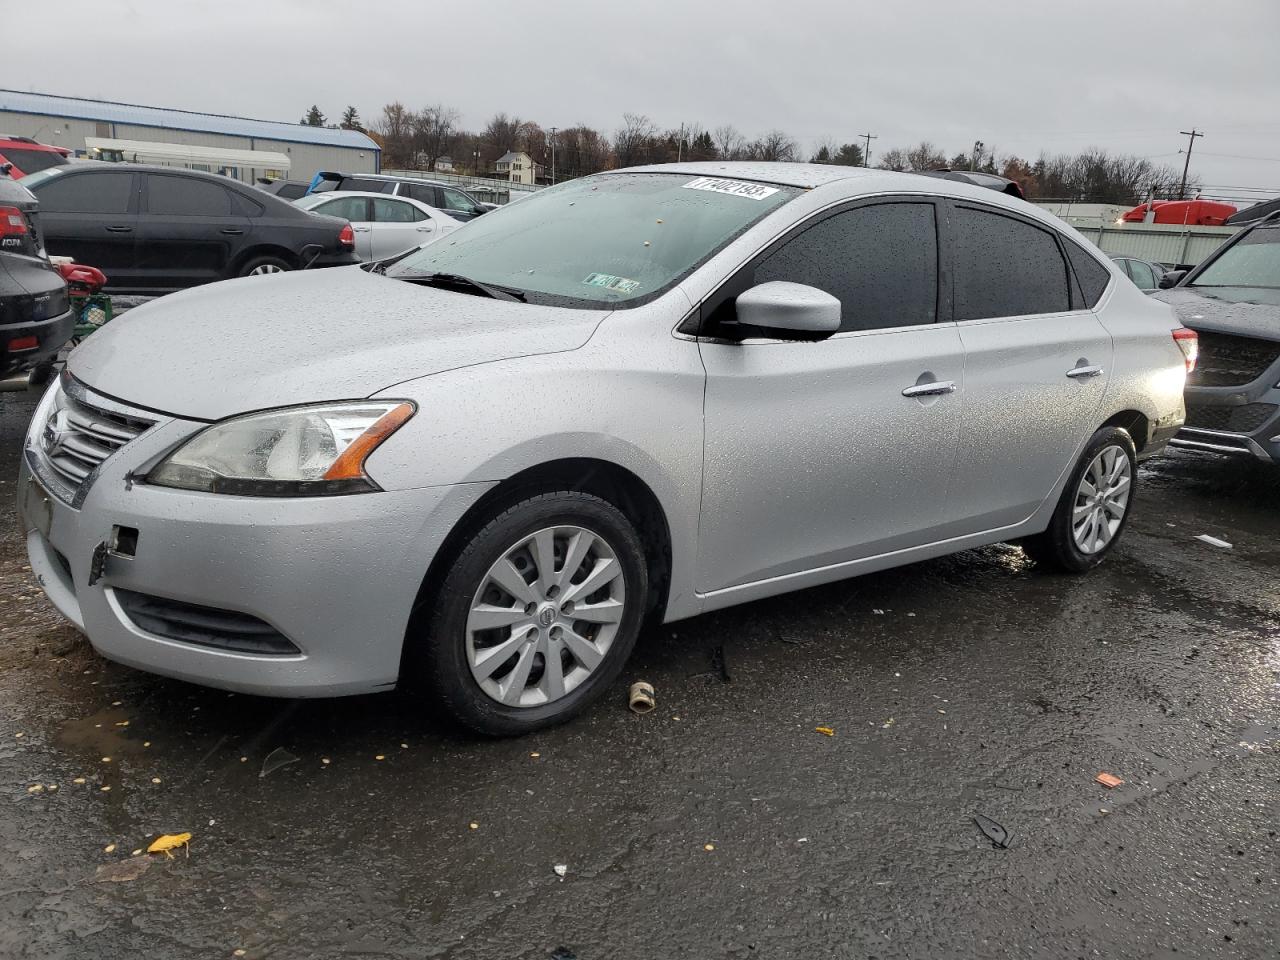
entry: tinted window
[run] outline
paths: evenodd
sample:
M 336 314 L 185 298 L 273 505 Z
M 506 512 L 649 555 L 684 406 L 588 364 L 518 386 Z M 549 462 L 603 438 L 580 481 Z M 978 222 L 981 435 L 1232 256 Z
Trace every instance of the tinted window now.
M 456 211 L 467 213 L 478 213 L 478 207 L 469 197 L 459 191 L 448 189 L 442 189 L 445 210 Z
M 258 217 L 264 213 L 264 207 L 256 200 L 245 196 L 233 190 L 230 190 L 233 213 L 241 216 Z
M 377 198 L 372 200 L 373 210 L 373 221 L 378 222 L 414 222 L 414 209 L 410 204 L 395 200 Z
M 230 193 L 221 185 L 200 179 L 158 175 L 149 175 L 148 180 L 148 211 L 151 215 L 164 216 L 190 216 L 223 217 L 231 215 Z
M 1111 279 L 1111 274 L 1097 259 L 1071 240 L 1064 238 L 1064 245 L 1076 278 L 1083 293 L 1085 302 L 1077 306 L 1091 308 L 1097 304 Z
M 954 212 L 955 314 L 957 320 L 1005 317 L 1063 312 L 1071 308 L 1067 269 L 1054 237 L 1047 231 L 1013 218 L 959 206 Z
M 341 197 L 312 208 L 314 212 L 330 216 L 340 217 L 349 221 L 360 222 L 367 222 L 369 218 L 366 198 L 360 197 Z
M 433 207 L 440 206 L 436 195 L 438 188 L 423 184 L 402 184 L 402 193 L 414 199 Z
M 0 162 L 8 161 L 12 163 L 25 174 L 29 174 L 56 166 L 69 164 L 68 159 L 57 151 L 39 150 L 11 147 L 7 147 L 0 150 Z
M 345 191 L 353 191 L 383 193 L 392 193 L 396 184 L 392 181 L 386 181 L 367 178 L 349 177 L 342 181 L 339 189 Z
M 132 191 L 133 174 L 124 172 L 95 172 L 58 176 L 50 179 L 35 187 L 43 211 L 63 213 L 122 214 L 127 212 Z
M 842 306 L 841 330 L 862 330 L 934 323 L 937 294 L 937 247 L 933 204 L 920 203 L 890 203 L 855 209 L 830 216 L 787 242 L 757 265 L 754 280 L 757 284 L 780 279 L 816 287 L 840 299 Z

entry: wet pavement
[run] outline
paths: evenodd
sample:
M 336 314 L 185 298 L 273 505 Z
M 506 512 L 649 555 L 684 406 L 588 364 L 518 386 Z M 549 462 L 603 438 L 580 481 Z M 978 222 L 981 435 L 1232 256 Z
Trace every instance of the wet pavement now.
M 992 547 L 709 615 L 647 635 L 611 696 L 569 726 L 521 740 L 485 742 L 443 731 L 420 705 L 401 695 L 297 703 L 228 695 L 104 663 L 43 599 L 27 567 L 12 506 L 19 444 L 33 400 L 0 393 L 0 887 L 0 956 L 7 958 L 549 958 L 561 946 L 578 958 L 1273 958 L 1280 954 L 1280 598 L 1280 472 L 1255 463 L 1175 453 L 1144 468 L 1136 513 L 1115 555 L 1084 578 L 1041 574 L 1013 547 Z M 656 686 L 659 708 L 643 718 L 626 712 L 626 685 L 639 678 Z M 132 860 L 158 833 L 191 832 L 190 850 Z M 995 848 L 973 823 L 982 813 L 1011 832 L 1009 848 Z M 1104 770 L 1126 781 L 1111 791 L 1092 782 Z M 1232 543 L 1230 551 L 1195 541 L 1202 532 Z

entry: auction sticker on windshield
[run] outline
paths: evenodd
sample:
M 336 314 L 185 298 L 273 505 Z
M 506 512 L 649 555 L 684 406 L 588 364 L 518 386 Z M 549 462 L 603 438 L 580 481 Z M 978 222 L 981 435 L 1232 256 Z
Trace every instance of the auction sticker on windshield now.
M 586 285 L 596 286 L 621 293 L 632 293 L 640 286 L 639 281 L 598 273 L 592 273 L 581 282 Z
M 720 193 L 737 196 L 759 201 L 764 199 L 778 192 L 778 188 L 766 186 L 762 184 L 720 178 L 700 177 L 683 186 L 687 189 L 694 189 Z

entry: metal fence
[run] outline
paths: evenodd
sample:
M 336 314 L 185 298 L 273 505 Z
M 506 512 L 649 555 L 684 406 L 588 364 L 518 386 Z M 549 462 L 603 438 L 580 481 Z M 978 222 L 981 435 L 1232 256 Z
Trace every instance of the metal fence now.
M 1126 255 L 1154 262 L 1185 264 L 1197 264 L 1215 250 L 1237 231 L 1238 227 L 1192 226 L 1137 223 L 1099 224 L 1095 218 L 1081 223 L 1068 216 L 1067 221 L 1107 254 Z
M 382 169 L 384 175 L 411 177 L 438 181 L 457 185 L 479 200 L 486 202 L 504 204 L 510 201 L 514 195 L 530 193 L 542 188 L 540 185 L 514 183 L 494 178 L 470 176 L 434 171 L 403 169 Z

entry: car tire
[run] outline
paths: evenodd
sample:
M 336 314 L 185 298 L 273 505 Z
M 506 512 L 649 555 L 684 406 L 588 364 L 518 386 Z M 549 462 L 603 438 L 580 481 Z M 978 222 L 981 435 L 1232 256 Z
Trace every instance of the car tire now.
M 1095 432 L 1070 474 L 1048 527 L 1044 532 L 1021 541 L 1024 551 L 1040 565 L 1055 570 L 1076 573 L 1084 572 L 1098 565 L 1118 542 L 1133 508 L 1136 478 L 1136 454 L 1131 435 L 1119 427 L 1104 427 Z
M 648 578 L 643 545 L 631 522 L 610 502 L 582 492 L 558 491 L 527 497 L 499 512 L 472 533 L 450 563 L 420 635 L 409 637 L 411 677 L 448 719 L 488 736 L 516 736 L 565 722 L 604 694 L 619 676 L 635 644 L 647 611 Z M 600 582 L 586 594 L 587 578 Z M 573 617 L 591 611 L 591 622 Z M 573 570 L 565 570 L 574 557 L 581 558 Z
M 236 276 L 242 277 L 291 271 L 293 267 L 289 262 L 280 257 L 264 255 L 250 258 L 240 268 Z

